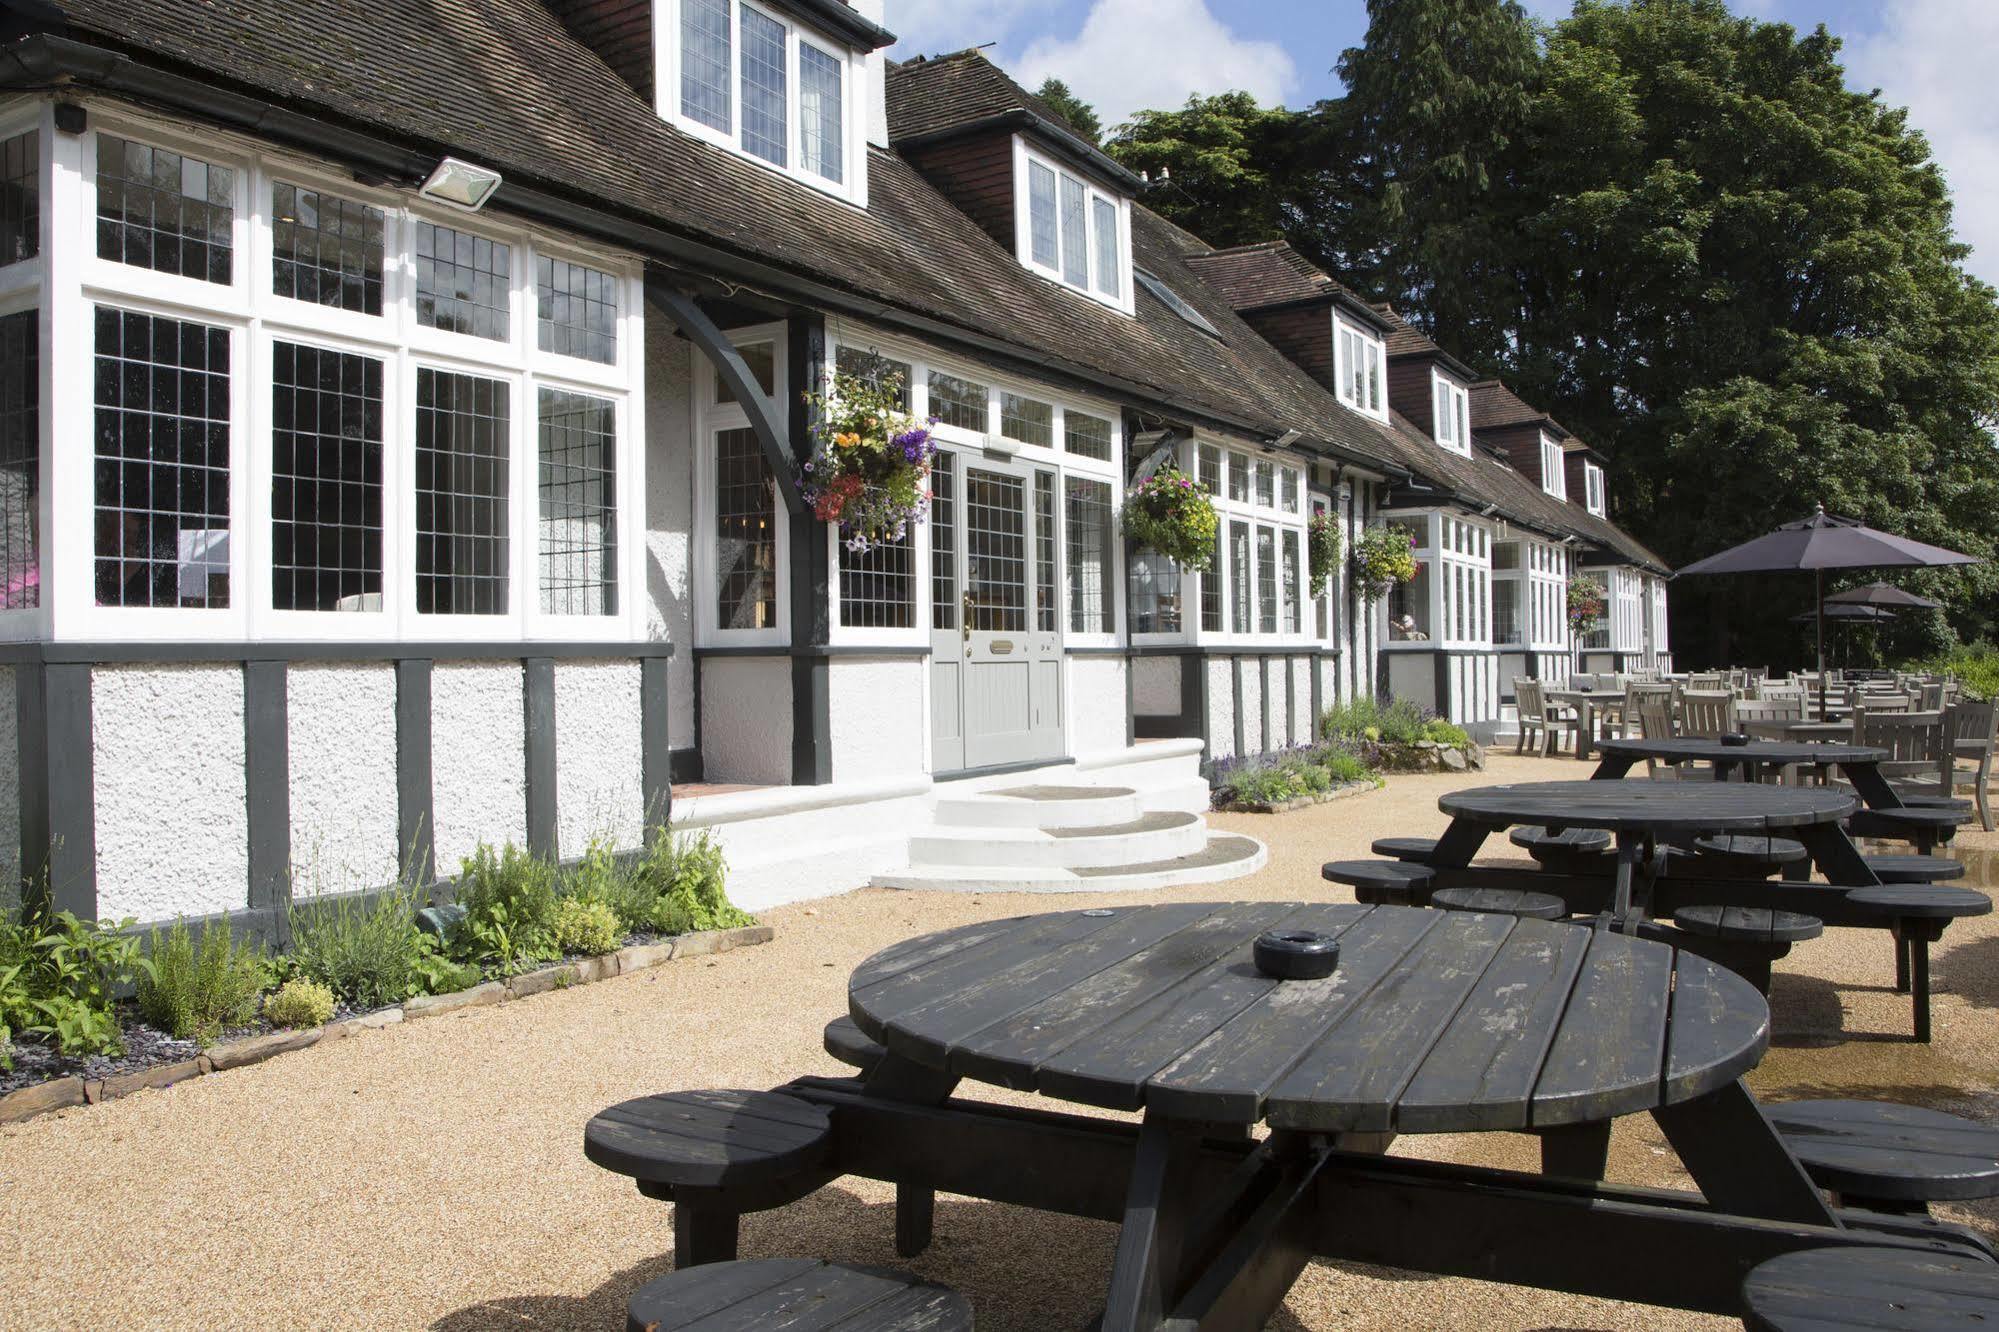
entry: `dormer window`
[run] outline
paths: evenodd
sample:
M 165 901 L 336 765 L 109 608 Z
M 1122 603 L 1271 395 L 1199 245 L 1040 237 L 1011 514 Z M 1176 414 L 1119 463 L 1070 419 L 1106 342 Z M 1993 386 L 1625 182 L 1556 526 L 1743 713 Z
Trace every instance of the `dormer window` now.
M 1606 515 L 1605 473 L 1601 466 L 1592 462 L 1585 461 L 1583 467 L 1586 492 L 1586 507 L 1591 514 L 1601 517 Z
M 1129 261 L 1129 207 L 1125 200 L 1102 190 L 1081 175 L 1029 149 L 1023 139 L 1016 138 L 1016 171 L 1021 263 L 1043 276 L 1127 313 L 1132 311 L 1131 286 L 1126 274 Z
M 1471 436 L 1469 424 L 1469 395 L 1465 388 L 1439 374 L 1433 374 L 1433 436 L 1438 444 L 1450 451 L 1468 457 L 1471 452 Z
M 1385 347 L 1379 338 L 1335 317 L 1336 350 L 1335 383 L 1338 400 L 1355 410 L 1385 422 L 1388 418 L 1385 381 Z
M 858 59 L 848 50 L 746 0 L 660 0 L 661 21 L 657 25 L 660 112 L 680 127 L 809 184 L 858 203 L 864 201 L 862 155 L 854 138 L 858 121 L 849 104 Z
M 1540 436 L 1541 450 L 1542 488 L 1548 494 L 1562 500 L 1567 500 L 1564 451 L 1559 441 L 1544 433 Z

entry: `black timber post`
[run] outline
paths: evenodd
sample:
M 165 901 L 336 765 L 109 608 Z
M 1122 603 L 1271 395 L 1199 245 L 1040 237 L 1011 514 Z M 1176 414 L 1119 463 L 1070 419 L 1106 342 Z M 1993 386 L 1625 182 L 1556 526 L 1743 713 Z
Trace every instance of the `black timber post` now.
M 1433 661 L 1433 689 L 1436 715 L 1448 720 L 1452 714 L 1451 701 L 1452 697 L 1451 676 L 1452 658 L 1447 652 L 1434 651 L 1429 654 Z
M 671 778 L 669 657 L 662 655 L 643 658 L 641 662 L 641 749 L 644 840 L 648 850 L 664 831 L 670 819 L 671 799 Z
M 1201 739 L 1204 747 L 1202 761 L 1204 765 L 1213 761 L 1210 727 L 1210 701 L 1207 657 L 1197 651 L 1182 654 L 1177 658 L 1180 668 L 1180 712 L 1185 723 L 1194 726 L 1194 735 Z
M 245 660 L 243 664 L 248 881 L 248 908 L 269 913 L 271 939 L 281 946 L 288 942 L 288 906 L 291 895 L 288 724 L 288 663 L 282 660 Z
M 16 700 L 20 791 L 19 798 L 23 900 L 93 920 L 97 915 L 91 668 L 88 664 L 54 664 L 28 660 L 16 667 Z
M 824 650 L 830 631 L 829 591 L 830 585 L 829 543 L 824 527 L 806 510 L 789 513 L 789 590 L 792 702 L 792 782 L 796 785 L 819 785 L 831 782 L 830 699 L 830 662 Z M 814 311 L 796 311 L 787 318 L 787 375 L 785 412 L 793 458 L 802 464 L 812 450 L 812 410 L 806 396 L 823 385 L 827 351 L 824 317 Z
M 545 657 L 532 657 L 523 659 L 526 839 L 530 853 L 552 860 L 560 854 L 557 831 L 558 817 L 556 731 L 553 659 Z
M 406 659 L 396 661 L 397 792 L 401 869 L 407 879 L 427 886 L 435 882 L 432 758 L 432 660 Z
M 1310 670 L 1309 681 L 1309 703 L 1310 713 L 1307 730 L 1307 743 L 1318 743 L 1320 720 L 1324 714 L 1323 677 L 1325 658 L 1323 649 L 1308 658 Z
M 1230 664 L 1231 674 L 1234 758 L 1238 761 L 1246 758 L 1246 732 L 1243 713 L 1242 657 L 1233 655 L 1228 658 Z

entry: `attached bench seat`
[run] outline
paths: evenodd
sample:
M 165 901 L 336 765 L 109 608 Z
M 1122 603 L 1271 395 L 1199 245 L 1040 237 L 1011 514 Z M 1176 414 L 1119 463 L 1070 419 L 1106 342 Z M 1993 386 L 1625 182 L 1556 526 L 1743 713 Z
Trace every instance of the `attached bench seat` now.
M 1608 831 L 1600 829 L 1568 828 L 1555 833 L 1542 826 L 1529 825 L 1513 828 L 1507 838 L 1515 846 L 1524 850 L 1539 864 L 1552 873 L 1586 875 L 1614 872 L 1615 864 L 1612 837 Z
M 1374 841 L 1370 849 L 1374 855 L 1412 863 L 1426 863 L 1437 847 L 1437 839 L 1413 837 L 1384 837 Z
M 1770 874 L 1782 872 L 1786 878 L 1809 878 L 1810 855 L 1802 843 L 1788 838 L 1753 835 L 1708 835 L 1696 838 L 1692 845 L 1694 856 L 1681 872 L 1714 877 L 1767 878 Z
M 1327 881 L 1353 887 L 1358 902 L 1373 905 L 1427 905 L 1436 872 L 1427 866 L 1396 860 L 1350 860 L 1325 863 L 1322 867 L 1322 877 Z
M 1816 1184 L 1837 1194 L 1844 1205 L 1889 1212 L 1926 1211 L 1928 1203 L 1999 1196 L 1999 1130 L 1939 1111 L 1887 1102 L 1829 1099 L 1764 1104 L 1766 1114 Z
M 750 1332 L 781 1327 L 822 1332 L 972 1332 L 973 1320 L 969 1305 L 959 1293 L 909 1273 L 807 1259 L 764 1259 L 714 1263 L 674 1272 L 640 1286 L 628 1303 L 627 1332 Z
M 1782 910 L 1714 905 L 1690 905 L 1674 911 L 1673 924 L 1683 937 L 1681 947 L 1731 969 L 1768 995 L 1773 961 L 1787 955 L 1794 943 L 1821 936 L 1824 923 L 1817 917 Z
M 1970 821 L 1972 812 L 1969 802 L 1940 797 L 1903 796 L 1904 806 L 1892 809 L 1858 809 L 1846 821 L 1847 829 L 1852 836 L 1910 842 L 1919 854 L 1931 854 L 1937 845 L 1953 841 L 1958 827 Z
M 1462 887 L 1436 890 L 1431 896 L 1430 905 L 1439 909 L 1487 913 L 1553 921 L 1569 914 L 1565 900 L 1550 894 L 1519 889 Z
M 736 1090 L 699 1090 L 635 1098 L 602 1111 L 586 1125 L 584 1147 L 587 1158 L 608 1170 L 632 1177 L 646 1196 L 673 1202 L 676 1268 L 735 1258 L 739 1214 L 782 1206 L 817 1188 L 831 1149 L 831 1114 L 826 1108 L 783 1093 Z
M 826 1053 L 866 1075 L 886 1056 L 885 1048 L 865 1035 L 851 1017 L 841 1016 L 828 1022 L 823 1031 L 822 1044 Z
M 1863 857 L 1869 868 L 1883 884 L 1928 884 L 1958 879 L 1965 875 L 1965 867 L 1961 862 L 1944 857 L 1925 855 L 1873 855 Z
M 1951 919 L 1989 914 L 1993 908 L 1991 899 L 1984 892 L 1932 883 L 1915 883 L 1856 888 L 1847 892 L 1847 903 L 1876 913 L 1888 922 L 1896 943 L 1897 989 L 1912 994 L 1914 1038 L 1921 1043 L 1931 1040 L 1929 945 L 1938 940 Z
M 1743 1325 L 1753 1332 L 1833 1332 L 1837 1329 L 1969 1329 L 1999 1324 L 1999 1265 L 1966 1256 L 1904 1248 L 1837 1246 L 1793 1251 L 1759 1264 L 1743 1280 Z

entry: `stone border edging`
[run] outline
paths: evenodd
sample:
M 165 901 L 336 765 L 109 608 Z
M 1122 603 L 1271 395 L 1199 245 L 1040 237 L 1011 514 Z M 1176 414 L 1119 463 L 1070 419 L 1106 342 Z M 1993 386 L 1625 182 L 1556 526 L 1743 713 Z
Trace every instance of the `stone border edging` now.
M 656 943 L 631 945 L 604 955 L 553 965 L 448 994 L 413 998 L 400 1006 L 378 1010 L 309 1029 L 280 1030 L 212 1047 L 193 1058 L 97 1079 L 72 1075 L 25 1087 L 0 1096 L 0 1125 L 19 1123 L 52 1111 L 116 1099 L 147 1088 L 163 1088 L 194 1077 L 259 1063 L 278 1054 L 344 1038 L 365 1031 L 517 999 L 657 967 L 680 958 L 712 955 L 771 941 L 775 930 L 765 924 L 679 935 Z

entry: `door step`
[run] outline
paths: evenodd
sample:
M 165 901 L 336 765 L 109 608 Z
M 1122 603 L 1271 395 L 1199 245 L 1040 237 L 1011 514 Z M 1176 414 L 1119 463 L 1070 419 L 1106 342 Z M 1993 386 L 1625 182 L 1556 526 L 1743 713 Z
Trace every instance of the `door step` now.
M 1022 785 L 939 799 L 936 807 L 935 822 L 946 827 L 983 828 L 1021 828 L 1049 830 L 1122 824 L 1138 819 L 1145 811 L 1141 795 L 1130 787 L 1065 785 Z
M 1204 834 L 1205 844 L 1191 853 L 1164 859 L 1082 867 L 917 863 L 908 869 L 875 876 L 872 887 L 951 891 L 1092 892 L 1153 890 L 1233 879 L 1260 870 L 1267 861 L 1267 849 L 1256 839 L 1234 834 Z
M 911 838 L 911 862 L 921 866 L 1006 865 L 1021 868 L 1063 868 L 1079 870 L 1127 864 L 1166 862 L 1200 852 L 1208 837 L 1200 815 L 1179 811 L 1157 811 L 1114 824 L 1067 827 L 990 827 L 940 826 Z

